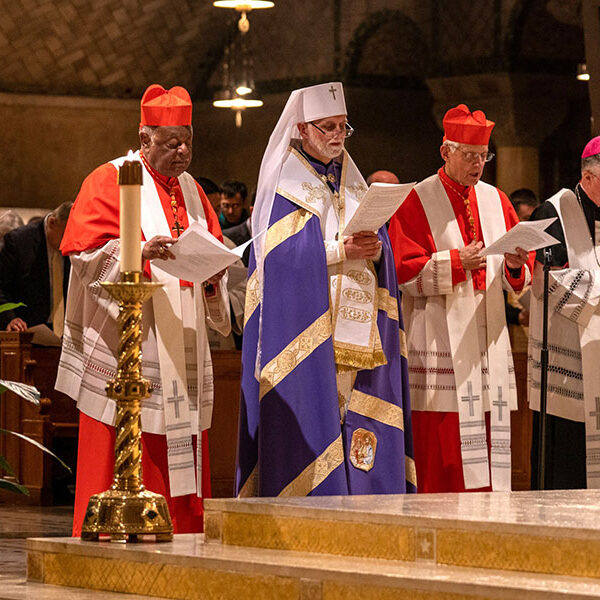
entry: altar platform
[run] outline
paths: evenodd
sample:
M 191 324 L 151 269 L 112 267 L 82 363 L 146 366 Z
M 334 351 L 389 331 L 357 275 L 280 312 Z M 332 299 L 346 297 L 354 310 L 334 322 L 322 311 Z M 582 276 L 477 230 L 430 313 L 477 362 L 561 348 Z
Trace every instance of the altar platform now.
M 179 535 L 170 543 L 121 544 L 62 538 L 28 540 L 28 581 L 33 582 L 162 598 L 187 599 L 351 600 L 433 599 L 577 599 L 600 598 L 600 490 L 425 495 L 417 496 L 369 496 L 269 499 L 215 499 L 206 501 L 205 535 Z

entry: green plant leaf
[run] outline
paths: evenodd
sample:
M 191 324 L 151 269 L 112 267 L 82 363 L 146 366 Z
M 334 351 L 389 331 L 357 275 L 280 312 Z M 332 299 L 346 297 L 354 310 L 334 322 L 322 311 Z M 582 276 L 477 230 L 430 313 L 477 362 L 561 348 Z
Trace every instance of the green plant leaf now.
M 0 455 L 0 469 L 2 469 L 9 475 L 14 476 L 15 474 L 13 469 L 4 456 Z
M 0 313 L 5 312 L 10 310 L 14 310 L 14 309 L 19 307 L 26 306 L 24 303 L 20 302 L 18 303 L 5 303 L 0 305 Z
M 35 446 L 44 452 L 48 454 L 54 458 L 66 469 L 72 474 L 71 468 L 52 452 L 44 446 L 38 442 L 23 434 L 0 428 L 0 433 L 3 433 L 15 436 L 28 442 Z
M 0 479 L 0 489 L 5 489 L 12 492 L 17 493 L 24 495 L 29 495 L 30 493 L 28 489 L 24 486 L 18 483 L 14 482 L 1 478 Z

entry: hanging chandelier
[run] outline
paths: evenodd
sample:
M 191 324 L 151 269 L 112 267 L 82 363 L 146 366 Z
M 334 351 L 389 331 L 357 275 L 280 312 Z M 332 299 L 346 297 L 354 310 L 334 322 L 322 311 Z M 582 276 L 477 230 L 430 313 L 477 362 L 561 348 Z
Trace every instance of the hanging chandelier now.
M 267 0 L 215 0 L 212 6 L 223 8 L 229 8 L 234 9 L 241 14 L 238 25 L 239 31 L 246 34 L 249 29 L 250 25 L 247 14 L 253 10 L 258 9 L 265 9 L 274 7 L 274 2 Z
M 224 54 L 221 89 L 214 93 L 213 106 L 219 108 L 228 108 L 235 111 L 235 121 L 237 128 L 242 126 L 242 111 L 248 108 L 260 107 L 264 104 L 256 92 L 254 83 L 252 54 L 248 46 L 246 35 L 249 31 L 250 25 L 247 15 L 251 10 L 269 8 L 274 7 L 274 2 L 267 0 L 214 0 L 213 5 L 217 7 L 232 8 L 242 14 L 237 24 L 240 35 L 227 44 Z

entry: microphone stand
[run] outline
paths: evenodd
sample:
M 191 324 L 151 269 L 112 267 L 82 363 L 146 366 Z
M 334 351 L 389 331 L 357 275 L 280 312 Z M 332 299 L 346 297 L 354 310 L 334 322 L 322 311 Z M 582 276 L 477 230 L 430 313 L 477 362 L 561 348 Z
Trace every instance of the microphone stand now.
M 543 270 L 544 276 L 543 299 L 542 337 L 541 360 L 540 399 L 539 428 L 538 475 L 538 490 L 545 490 L 546 439 L 547 398 L 548 358 L 548 315 L 549 293 L 549 274 L 552 258 L 552 251 L 550 247 L 544 248 L 544 257 Z

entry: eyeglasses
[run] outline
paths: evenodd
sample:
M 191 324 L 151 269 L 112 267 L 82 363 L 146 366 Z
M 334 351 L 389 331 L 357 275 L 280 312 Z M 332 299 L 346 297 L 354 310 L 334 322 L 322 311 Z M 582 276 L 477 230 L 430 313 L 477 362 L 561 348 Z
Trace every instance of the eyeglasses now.
M 351 137 L 354 132 L 354 130 L 351 125 L 347 122 L 342 125 L 344 126 L 339 128 L 335 125 L 327 125 L 322 128 L 317 125 L 313 122 L 308 123 L 313 126 L 325 136 L 329 138 L 333 137 L 339 133 L 343 133 L 345 138 Z
M 492 152 L 483 152 L 481 153 L 469 151 L 468 152 L 463 150 L 457 146 L 453 146 L 456 150 L 460 151 L 466 161 L 474 163 L 480 160 L 486 163 L 490 162 L 494 158 L 495 154 Z

